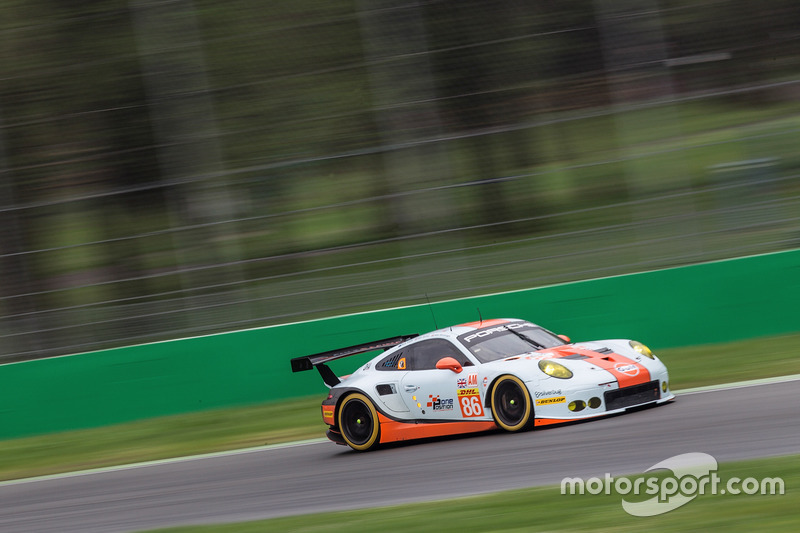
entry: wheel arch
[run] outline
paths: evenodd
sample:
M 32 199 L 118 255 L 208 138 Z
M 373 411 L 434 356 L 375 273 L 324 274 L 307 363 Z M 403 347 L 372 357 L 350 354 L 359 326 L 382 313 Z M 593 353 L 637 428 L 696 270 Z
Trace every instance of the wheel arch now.
M 349 446 L 358 451 L 368 451 L 373 449 L 380 444 L 381 423 L 380 418 L 381 411 L 377 403 L 369 393 L 355 387 L 342 390 L 336 401 L 334 412 L 334 419 L 335 425 L 331 427 L 341 434 Z M 369 402 L 368 409 L 374 412 L 373 423 L 376 429 L 373 437 L 368 445 L 364 448 L 350 443 L 349 437 L 345 433 L 345 428 L 342 428 L 340 423 L 341 411 L 346 401 L 351 397 L 356 395 L 361 396 Z
M 511 376 L 516 378 L 520 380 L 527 389 L 526 381 L 523 377 L 513 373 L 509 372 L 499 372 L 492 380 L 487 387 L 485 396 L 484 401 L 485 407 L 491 407 L 491 398 L 495 387 L 498 381 L 502 378 L 507 376 Z M 528 391 L 533 399 L 533 395 L 529 388 Z
M 337 392 L 333 399 L 335 400 L 334 407 L 334 419 L 335 423 L 332 427 L 336 429 L 338 428 L 338 419 L 339 411 L 344 400 L 347 397 L 355 393 L 360 393 L 371 399 L 370 395 L 364 391 L 358 388 L 352 387 L 343 388 L 337 389 Z

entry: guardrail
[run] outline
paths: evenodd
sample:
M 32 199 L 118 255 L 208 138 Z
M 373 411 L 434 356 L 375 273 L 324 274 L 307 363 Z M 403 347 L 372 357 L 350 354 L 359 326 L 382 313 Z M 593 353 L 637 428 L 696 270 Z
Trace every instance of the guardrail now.
M 656 349 L 728 341 L 800 331 L 800 249 L 744 258 L 435 303 L 199 337 L 11 364 L 0 365 L 0 439 L 106 425 L 144 418 L 325 393 L 325 388 L 317 373 L 291 374 L 290 358 L 385 337 L 434 330 L 434 318 L 440 327 L 478 319 L 478 307 L 483 317 L 523 317 L 577 340 L 624 337 L 643 340 Z M 335 372 L 348 373 L 369 354 L 331 364 Z

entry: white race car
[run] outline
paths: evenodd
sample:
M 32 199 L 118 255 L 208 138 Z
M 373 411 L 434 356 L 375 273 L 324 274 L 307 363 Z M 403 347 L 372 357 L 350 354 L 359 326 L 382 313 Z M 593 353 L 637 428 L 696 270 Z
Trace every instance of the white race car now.
M 360 451 L 373 449 L 381 443 L 489 430 L 497 427 L 510 432 L 623 412 L 632 408 L 663 403 L 673 399 L 666 367 L 644 344 L 629 340 L 607 340 L 576 343 L 527 321 L 516 319 L 495 319 L 454 326 L 419 335 L 407 335 L 292 359 L 292 370 L 296 372 L 317 368 L 330 391 L 322 406 L 323 421 L 331 427 L 326 434 L 333 441 Z M 332 360 L 380 349 L 386 350 L 347 377 L 337 377 L 326 363 Z

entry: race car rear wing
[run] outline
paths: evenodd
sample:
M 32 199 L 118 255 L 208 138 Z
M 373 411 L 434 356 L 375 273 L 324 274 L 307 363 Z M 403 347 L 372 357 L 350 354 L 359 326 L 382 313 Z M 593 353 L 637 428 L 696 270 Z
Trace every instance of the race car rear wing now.
M 291 359 L 291 367 L 293 372 L 297 372 L 309 370 L 313 368 L 317 368 L 324 382 L 328 387 L 332 387 L 340 383 L 340 380 L 326 364 L 327 362 L 337 359 L 381 349 L 386 350 L 418 336 L 418 334 L 413 334 L 409 335 L 404 335 L 333 350 L 312 355 L 299 357 Z

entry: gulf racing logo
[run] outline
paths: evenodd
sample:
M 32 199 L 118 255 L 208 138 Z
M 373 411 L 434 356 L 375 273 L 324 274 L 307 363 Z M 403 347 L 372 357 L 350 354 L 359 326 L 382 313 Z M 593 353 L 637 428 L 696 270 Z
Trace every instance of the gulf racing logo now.
M 614 367 L 615 371 L 626 375 L 632 377 L 639 375 L 639 368 L 637 365 L 629 363 L 616 363 Z

